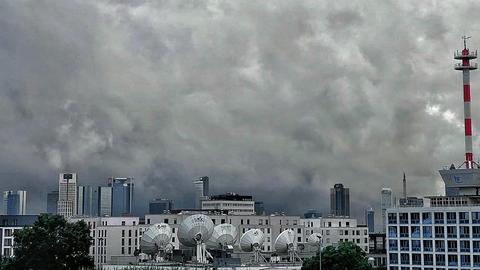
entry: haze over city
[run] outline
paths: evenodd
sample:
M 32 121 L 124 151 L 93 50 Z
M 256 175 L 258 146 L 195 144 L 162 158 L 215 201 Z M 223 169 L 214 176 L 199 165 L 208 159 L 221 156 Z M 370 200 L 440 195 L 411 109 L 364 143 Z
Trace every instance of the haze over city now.
M 480 47 L 480 21 L 470 20 L 480 12 L 480 4 L 475 1 L 376 1 L 374 6 L 368 2 L 334 1 L 129 1 L 63 1 L 52 3 L 41 1 L 9 1 L 0 3 L 0 156 L 0 190 L 27 190 L 29 214 L 45 211 L 46 192 L 57 189 L 59 172 L 77 172 L 80 184 L 101 186 L 112 176 L 135 177 L 135 212 L 140 215 L 146 211 L 148 199 L 167 197 L 174 200 L 176 206 L 188 208 L 194 205 L 194 179 L 208 174 L 212 193 L 236 192 L 250 195 L 264 202 L 267 210 L 299 214 L 310 208 L 318 208 L 327 214 L 329 207 L 329 190 L 337 182 L 350 188 L 352 216 L 361 217 L 366 206 L 378 207 L 381 187 L 390 187 L 400 194 L 404 170 L 408 179 L 410 196 L 443 194 L 443 185 L 438 169 L 463 162 L 464 140 L 461 76 L 453 70 L 453 51 L 462 47 L 461 35 L 468 34 L 471 49 Z M 479 76 L 471 76 L 472 91 L 473 138 L 474 158 L 478 161 L 480 109 Z

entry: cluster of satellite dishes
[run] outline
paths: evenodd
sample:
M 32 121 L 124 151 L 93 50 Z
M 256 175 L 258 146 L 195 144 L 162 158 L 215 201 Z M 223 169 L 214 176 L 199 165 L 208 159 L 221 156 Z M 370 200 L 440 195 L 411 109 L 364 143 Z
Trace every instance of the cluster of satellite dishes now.
M 179 226 L 178 235 L 179 241 L 186 246 L 195 248 L 195 257 L 197 263 L 208 263 L 208 259 L 212 257 L 207 249 L 232 249 L 236 241 L 238 235 L 238 231 L 236 227 L 230 224 L 220 224 L 215 226 L 212 221 L 208 216 L 201 214 L 195 214 L 187 217 Z M 140 244 L 140 248 L 141 252 L 154 257 L 156 261 L 164 261 L 172 253 L 173 247 L 170 241 L 172 234 L 172 228 L 167 224 L 162 223 L 151 226 L 143 235 Z M 264 233 L 259 229 L 250 229 L 241 236 L 239 242 L 240 249 L 245 252 L 253 252 L 255 262 L 267 261 L 261 253 L 261 249 L 265 239 Z M 279 234 L 275 241 L 274 246 L 276 253 L 288 253 L 292 262 L 298 256 L 295 244 L 295 232 L 288 229 Z M 309 238 L 309 244 L 316 245 L 321 242 L 321 237 L 313 236 L 317 234 L 312 234 Z

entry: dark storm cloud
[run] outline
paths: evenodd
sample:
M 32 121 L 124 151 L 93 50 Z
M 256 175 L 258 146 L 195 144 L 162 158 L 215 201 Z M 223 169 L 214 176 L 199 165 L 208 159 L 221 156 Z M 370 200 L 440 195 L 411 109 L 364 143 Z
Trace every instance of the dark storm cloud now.
M 69 1 L 62 2 L 30 1 L 9 1 L 0 3 L 0 163 L 1 189 L 25 189 L 29 191 L 30 212 L 43 211 L 47 191 L 56 188 L 57 173 L 67 170 L 78 172 L 81 184 L 103 184 L 108 176 L 132 176 L 136 178 L 136 196 L 138 211 L 145 209 L 147 200 L 154 197 L 174 198 L 180 207 L 193 206 L 193 179 L 203 175 L 211 176 L 211 189 L 217 193 L 230 191 L 252 194 L 270 209 L 299 213 L 308 208 L 328 209 L 329 188 L 338 181 L 350 188 L 354 211 L 360 218 L 363 207 L 378 205 L 380 188 L 388 186 L 400 191 L 402 172 L 406 170 L 412 195 L 438 194 L 442 187 L 437 171 L 441 166 L 461 162 L 463 153 L 461 78 L 452 68 L 452 51 L 461 47 L 460 35 L 472 35 L 471 46 L 480 45 L 480 21 L 475 20 L 477 2 L 393 1 L 335 2 L 295 1 L 135 1 Z M 473 92 L 473 114 L 479 116 L 480 98 Z M 472 85 L 479 85 L 478 75 L 472 75 Z M 478 127 L 480 117 L 474 117 L 474 126 Z

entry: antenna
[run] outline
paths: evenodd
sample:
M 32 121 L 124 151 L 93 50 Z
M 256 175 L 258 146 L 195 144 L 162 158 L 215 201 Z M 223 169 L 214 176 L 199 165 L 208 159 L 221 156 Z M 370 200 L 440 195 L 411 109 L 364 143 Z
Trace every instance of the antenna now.
M 466 43 L 467 39 L 470 39 L 471 37 L 472 36 L 467 36 L 465 35 L 461 37 L 463 39 L 464 43 L 464 49 L 467 49 Z

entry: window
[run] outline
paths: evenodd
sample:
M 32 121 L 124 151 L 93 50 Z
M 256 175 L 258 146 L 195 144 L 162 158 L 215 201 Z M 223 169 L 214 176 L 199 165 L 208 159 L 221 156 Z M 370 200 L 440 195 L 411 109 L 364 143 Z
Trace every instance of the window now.
M 407 240 L 400 240 L 400 250 L 403 251 L 409 251 L 409 241 Z
M 125 226 L 125 221 L 122 221 L 121 224 L 123 226 Z
M 132 235 L 132 231 L 130 229 L 129 231 L 129 237 L 133 236 Z
M 472 235 L 473 233 L 472 237 L 475 238 L 480 238 L 480 226 L 472 226 Z
M 125 230 L 122 230 L 122 237 L 125 237 Z
M 445 265 L 445 255 L 441 254 L 436 254 L 435 257 L 436 265 Z
M 397 236 L 397 227 L 395 226 L 389 226 L 388 231 L 390 239 L 391 238 L 396 238 Z
M 412 264 L 415 265 L 421 265 L 421 254 L 414 254 L 416 253 L 412 254 Z
M 460 241 L 460 252 L 470 252 L 470 241 Z
M 421 251 L 421 241 L 419 240 L 412 240 L 412 251 Z
M 411 224 L 419 224 L 420 222 L 420 214 L 418 213 L 412 213 L 410 214 Z
M 444 252 L 445 250 L 445 244 L 443 240 L 435 240 L 435 251 L 438 252 Z
M 444 213 L 442 212 L 435 212 L 434 215 L 435 224 L 444 224 Z
M 412 226 L 411 229 L 411 237 L 414 238 L 420 238 L 420 227 L 418 226 Z
M 459 223 L 462 224 L 468 224 L 469 222 L 469 213 L 467 212 L 459 212 Z
M 424 259 L 424 264 L 427 265 L 433 265 L 433 255 L 431 254 L 425 254 L 423 255 Z
M 429 212 L 426 212 L 422 213 L 422 220 L 423 224 L 432 224 L 432 220 L 431 213 Z
M 409 255 L 408 253 L 405 254 L 404 253 L 400 254 L 401 265 L 402 264 L 410 265 L 408 264 L 410 264 L 410 260 Z
M 389 257 L 390 264 L 398 264 L 398 254 L 396 253 L 391 253 L 390 252 Z
M 460 238 L 470 238 L 470 234 L 469 230 L 470 231 L 468 226 L 460 226 L 459 231 L 460 229 Z
M 473 252 L 480 252 L 480 241 L 474 241 L 472 242 Z
M 423 247 L 424 251 L 433 251 L 433 244 L 431 240 L 423 240 Z
M 457 252 L 457 241 L 449 240 L 448 242 L 447 240 L 447 245 L 449 253 L 450 252 Z
M 480 224 L 480 212 L 472 212 L 472 223 L 475 224 Z
M 470 267 L 471 264 L 470 255 L 461 255 L 460 260 L 461 258 L 460 262 L 461 260 L 461 266 L 465 266 Z
M 397 224 L 397 214 L 395 213 L 388 213 L 388 224 Z
M 408 213 L 401 213 L 399 214 L 400 224 L 408 224 Z
M 447 226 L 447 237 L 450 238 L 457 238 L 457 228 L 454 226 Z
M 438 238 L 444 238 L 444 227 L 442 226 L 435 226 L 435 237 Z
M 164 219 L 164 223 L 169 224 L 169 219 L 167 218 L 168 219 Z
M 458 259 L 457 255 L 448 255 L 448 266 L 457 266 L 458 264 Z
M 456 216 L 456 212 L 448 212 L 446 213 L 447 217 L 447 224 L 455 224 L 457 223 Z
M 426 238 L 431 238 L 432 236 L 432 227 L 430 226 L 423 226 L 423 237 Z
M 400 226 L 400 237 L 409 237 L 408 226 Z

